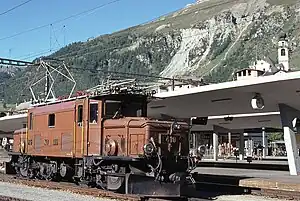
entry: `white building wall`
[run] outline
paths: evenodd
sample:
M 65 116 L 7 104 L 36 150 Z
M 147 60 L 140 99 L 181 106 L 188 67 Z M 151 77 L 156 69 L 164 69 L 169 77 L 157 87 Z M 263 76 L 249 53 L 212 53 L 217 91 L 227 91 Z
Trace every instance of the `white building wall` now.
M 156 93 L 161 93 L 166 92 L 173 91 L 172 86 L 167 86 L 165 87 L 157 87 L 155 90 L 158 92 Z M 193 85 L 176 85 L 178 86 L 174 86 L 174 91 L 182 90 L 186 90 L 190 88 L 197 87 Z
M 255 64 L 254 69 L 264 71 L 268 71 L 270 68 L 271 64 L 263 60 L 260 60 L 256 61 L 256 66 Z
M 258 71 L 252 70 L 247 70 L 246 69 L 246 73 L 244 76 L 244 72 L 241 72 L 241 73 L 240 77 L 238 74 L 237 76 L 237 80 L 247 80 L 252 79 L 258 77 Z M 249 75 L 249 71 L 252 73 L 250 74 Z
M 289 58 L 288 43 L 285 41 L 279 41 L 278 46 L 279 47 L 278 50 L 278 64 L 282 64 L 284 66 L 284 70 L 287 71 L 289 70 Z

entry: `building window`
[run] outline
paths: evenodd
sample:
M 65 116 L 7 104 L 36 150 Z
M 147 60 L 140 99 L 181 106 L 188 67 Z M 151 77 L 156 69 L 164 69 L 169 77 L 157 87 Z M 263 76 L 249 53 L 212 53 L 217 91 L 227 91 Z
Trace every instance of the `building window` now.
M 248 70 L 248 75 L 251 76 L 251 70 Z
M 33 126 L 33 113 L 30 113 L 29 116 L 29 129 L 32 130 Z
M 79 105 L 78 108 L 78 114 L 77 119 L 77 123 L 82 123 L 83 119 L 83 105 Z
M 241 72 L 238 72 L 238 76 L 240 77 L 242 75 Z
M 48 126 L 50 127 L 54 127 L 55 125 L 55 114 L 49 114 L 48 119 Z
M 281 49 L 281 56 L 286 56 L 286 52 L 285 49 Z
M 91 103 L 90 106 L 90 123 L 97 123 L 98 121 L 98 103 Z
M 243 76 L 246 76 L 246 70 L 243 71 Z

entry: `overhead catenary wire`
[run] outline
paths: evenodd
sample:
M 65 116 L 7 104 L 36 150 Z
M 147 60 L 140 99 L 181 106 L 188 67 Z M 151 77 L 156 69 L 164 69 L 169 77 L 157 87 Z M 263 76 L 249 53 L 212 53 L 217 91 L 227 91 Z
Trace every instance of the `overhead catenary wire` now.
M 130 45 L 123 46 L 109 47 L 111 48 L 102 49 L 91 52 L 85 53 L 82 55 L 79 56 L 84 56 L 90 54 L 96 53 L 108 50 L 120 48 L 130 47 L 133 44 L 128 44 Z M 65 55 L 62 55 L 58 57 L 55 58 L 61 58 L 74 57 L 74 55 L 73 54 L 77 52 L 72 52 Z M 181 38 L 183 38 L 193 37 L 199 35 L 201 34 L 197 34 L 193 35 L 184 37 Z M 184 52 L 177 52 L 176 54 L 182 53 L 186 53 Z M 39 53 L 38 56 L 43 54 L 43 52 L 41 53 Z M 30 58 L 34 56 L 36 55 L 32 55 Z M 111 73 L 115 73 L 117 72 L 113 72 Z M 208 8 L 203 8 L 206 9 Z M 184 13 L 187 14 L 189 13 Z M 90 69 L 93 70 L 95 69 Z M 94 45 L 93 47 L 95 47 Z M 45 53 L 47 53 L 46 51 Z M 168 79 L 170 79 L 169 77 Z
M 105 48 L 89 52 L 83 54 L 78 56 L 86 56 L 86 55 L 98 53 L 109 50 L 115 50 L 119 48 L 126 48 L 130 47 L 135 44 L 131 43 L 133 44 L 124 45 L 120 46 L 114 46 L 107 48 Z M 23 55 L 19 57 L 15 58 L 24 60 L 32 58 L 36 55 L 38 55 L 39 56 L 49 52 L 51 52 L 49 48 L 39 52 L 33 53 L 33 55 L 29 54 Z M 75 57 L 71 54 L 77 54 L 78 51 L 79 50 L 75 51 L 65 54 L 55 57 L 56 58 L 63 59 L 71 57 Z M 197 34 L 194 34 L 189 36 L 181 37 L 181 39 L 189 38 L 201 35 L 204 35 L 201 33 Z M 176 54 L 183 54 L 187 52 L 183 51 L 181 52 L 176 52 Z M 57 49 L 52 49 L 52 52 L 58 50 L 62 49 L 60 48 L 55 48 Z M 91 48 L 95 48 L 101 45 L 96 45 L 94 46 L 89 47 Z
M 145 74 L 133 73 L 125 72 L 115 71 L 99 69 L 94 69 L 78 67 L 69 67 L 71 66 L 67 67 L 70 69 L 77 70 L 81 70 L 87 72 L 87 71 L 91 71 L 91 73 L 95 72 L 102 72 L 108 74 L 121 75 L 127 78 L 129 78 L 128 76 L 134 77 L 138 77 L 151 78 L 163 80 L 175 81 L 184 82 L 190 82 L 193 80 L 189 79 L 171 78 L 166 77 L 158 76 L 154 74 Z M 199 82 L 204 84 L 203 81 L 197 81 Z
M 120 0 L 114 0 L 109 2 L 108 2 L 97 6 L 93 8 L 80 12 L 64 18 L 62 19 L 57 20 L 51 23 L 46 24 L 33 28 L 17 33 L 12 35 L 1 38 L 0 37 L 0 41 L 16 37 L 17 36 L 30 32 L 44 28 L 51 26 L 51 25 L 59 23 L 70 19 L 73 18 L 83 15 L 87 13 L 91 12 L 109 5 L 112 4 L 122 1 Z
M 219 6 L 224 4 L 228 4 L 229 3 L 234 2 L 234 0 L 230 0 L 226 2 L 224 2 L 216 3 L 212 5 L 205 6 L 201 8 L 200 8 L 196 10 L 200 10 L 198 11 L 209 9 L 215 6 Z M 154 24 L 157 20 L 161 18 L 161 16 L 159 17 L 157 17 L 150 20 L 148 20 L 145 22 L 140 25 L 142 25 L 149 24 L 147 23 L 154 22 Z M 183 14 L 175 16 L 172 17 L 175 18 L 175 19 L 181 16 L 186 15 L 193 13 L 194 13 L 194 10 L 191 10 L 191 11 L 183 13 Z M 182 9 L 178 9 L 176 10 L 163 15 L 164 16 L 166 16 L 172 13 L 180 11 Z M 201 32 L 200 34 L 190 35 L 192 36 L 182 37 L 184 38 L 191 37 L 199 35 L 201 35 Z M 97 53 L 96 51 L 94 52 L 90 52 L 87 54 Z M 52 23 L 45 25 L 48 26 Z M 114 1 L 110 3 L 115 3 Z M 104 50 L 101 50 L 98 52 L 102 51 Z M 33 57 L 30 57 L 27 59 L 31 58 Z M 1 42 L 1 37 L 0 40 Z M 121 0 L 117 0 L 119 1 Z M 165 18 L 164 20 L 166 20 Z M 159 22 L 161 22 L 160 20 Z M 113 48 L 112 46 L 111 48 Z
M 40 56 L 44 54 L 52 52 L 58 50 L 59 50 L 62 48 L 50 49 L 49 48 L 38 52 L 36 52 L 32 54 L 28 54 L 17 57 L 16 59 L 19 59 L 24 60 L 32 58 L 36 56 Z M 85 56 L 91 54 L 93 54 L 109 50 L 115 50 L 119 48 L 127 48 L 135 44 L 127 44 L 129 45 L 114 46 L 107 48 L 105 48 L 89 52 L 85 53 L 82 55 L 79 56 Z M 66 59 L 64 58 L 75 57 L 71 54 L 74 54 L 78 52 L 79 51 L 75 51 L 55 57 L 61 59 L 61 58 Z M 200 34 L 196 34 L 188 36 L 182 37 L 182 39 L 193 37 L 200 35 L 202 35 L 202 33 L 198 33 Z M 95 48 L 101 45 L 96 45 L 94 46 L 89 47 L 91 48 Z M 186 52 L 184 52 L 177 52 L 177 54 L 182 54 Z
M 17 5 L 1 13 L 0 12 L 0 16 L 3 15 L 4 15 L 22 6 L 34 0 L 27 0 L 27 1 Z
M 209 9 L 216 6 L 220 6 L 224 4 L 228 4 L 233 2 L 236 0 L 230 0 L 223 2 L 215 3 L 212 5 L 207 5 L 196 10 L 200 10 L 198 11 Z M 111 50 L 119 48 L 123 48 L 130 47 L 132 44 L 124 46 L 119 46 L 111 47 L 99 50 L 86 53 L 84 55 L 92 54 L 100 52 L 107 50 Z M 156 22 L 157 20 L 161 18 L 161 16 L 146 21 L 140 25 L 145 25 L 151 22 L 157 23 Z M 172 17 L 175 18 L 175 19 L 179 17 L 184 15 L 188 15 L 195 12 L 192 10 L 188 12 L 184 12 L 183 14 L 175 16 Z M 70 55 L 75 53 L 76 52 L 72 52 L 64 55 L 59 56 L 58 58 L 68 58 L 69 56 L 66 55 Z M 202 33 L 198 33 L 200 34 L 196 34 L 189 36 L 182 37 L 182 39 L 187 38 L 193 37 L 195 36 L 202 35 Z M 178 9 L 178 10 L 173 11 L 163 15 L 164 16 L 166 16 L 170 14 L 176 12 L 178 12 L 182 9 Z M 33 56 L 29 56 L 31 57 L 21 58 L 24 59 L 28 59 L 33 58 Z M 97 46 L 93 46 L 92 49 L 98 46 L 100 45 L 95 45 Z M 185 52 L 177 52 L 177 54 L 183 53 Z M 43 52 L 39 52 L 36 54 L 41 55 L 39 54 Z M 161 19 L 160 21 L 157 22 L 161 22 Z M 165 20 L 167 19 L 162 19 Z M 49 52 L 44 52 L 47 53 Z

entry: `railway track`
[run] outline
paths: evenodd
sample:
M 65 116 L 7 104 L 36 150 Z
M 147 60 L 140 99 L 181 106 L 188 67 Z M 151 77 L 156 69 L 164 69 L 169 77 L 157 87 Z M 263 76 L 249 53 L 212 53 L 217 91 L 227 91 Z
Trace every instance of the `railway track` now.
M 211 200 L 219 196 L 224 195 L 251 195 L 292 200 L 300 200 L 300 192 L 286 191 L 281 191 L 273 189 L 258 189 L 245 187 L 241 187 L 236 185 L 208 182 L 197 182 L 195 186 L 195 190 L 190 192 L 189 198 L 184 200 L 200 201 L 207 200 Z M 82 195 L 87 195 L 95 197 L 102 198 L 132 201 L 159 200 L 171 200 L 167 198 L 163 198 L 145 197 L 137 195 L 129 195 L 119 194 L 95 188 L 85 188 L 72 183 L 62 182 L 55 182 L 40 180 L 31 180 L 15 178 L 13 175 L 0 174 L 0 182 L 6 182 L 25 185 L 27 186 L 43 188 L 51 190 L 56 190 L 69 192 Z M 0 200 L 14 201 L 12 200 L 21 201 L 26 201 L 23 199 L 2 196 L 0 195 Z
M 77 194 L 84 195 L 89 195 L 95 197 L 101 197 L 121 200 L 126 201 L 124 200 L 131 201 L 139 201 L 143 200 L 143 197 L 132 195 L 127 195 L 119 194 L 94 188 L 81 188 L 83 187 L 72 183 L 62 182 L 56 182 L 41 180 L 32 180 L 15 178 L 13 175 L 0 174 L 0 180 L 1 182 L 5 182 L 17 184 L 20 184 L 33 187 L 44 188 L 51 190 L 55 190 L 66 191 Z

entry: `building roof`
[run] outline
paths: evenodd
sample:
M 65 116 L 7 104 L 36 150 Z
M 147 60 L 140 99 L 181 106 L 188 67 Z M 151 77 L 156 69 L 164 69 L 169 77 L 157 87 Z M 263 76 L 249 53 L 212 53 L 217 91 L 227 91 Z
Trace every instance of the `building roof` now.
M 270 68 L 270 71 L 266 71 L 263 75 L 264 76 L 274 75 L 278 73 L 279 72 L 290 72 L 292 71 L 288 71 L 284 70 L 284 66 L 281 62 L 280 64 L 278 64 L 275 66 Z
M 236 71 L 236 73 L 241 72 L 245 70 L 256 71 L 261 72 L 265 72 L 260 70 L 249 68 L 246 68 Z

